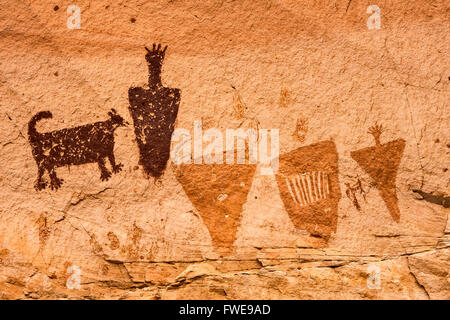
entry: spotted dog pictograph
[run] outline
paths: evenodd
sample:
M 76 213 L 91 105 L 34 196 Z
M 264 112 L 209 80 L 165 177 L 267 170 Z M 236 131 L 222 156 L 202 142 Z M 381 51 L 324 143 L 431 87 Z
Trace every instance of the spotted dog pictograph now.
M 55 169 L 62 166 L 79 165 L 89 163 L 97 163 L 101 171 L 101 180 L 108 180 L 111 176 L 111 172 L 106 168 L 105 159 L 108 158 L 111 164 L 113 173 L 121 172 L 122 164 L 116 164 L 114 154 L 114 131 L 119 127 L 128 124 L 113 108 L 108 114 L 110 119 L 103 121 L 71 128 L 42 133 L 36 131 L 36 125 L 39 120 L 52 118 L 52 113 L 49 111 L 43 111 L 38 113 L 32 117 L 28 124 L 28 137 L 30 145 L 32 149 L 32 153 L 38 167 L 38 176 L 35 186 L 36 191 L 46 188 L 47 184 L 42 177 L 46 170 L 50 178 L 50 188 L 55 191 L 61 187 L 63 180 L 57 177 Z
M 296 228 L 307 231 L 313 236 L 321 238 L 328 241 L 332 233 L 336 232 L 338 212 L 338 206 L 341 195 L 339 184 L 338 165 L 338 156 L 335 144 L 331 141 L 323 141 L 296 149 L 280 156 L 280 165 L 276 178 L 282 200 L 290 218 Z
M 351 156 L 369 175 L 374 181 L 376 186 L 390 213 L 395 222 L 399 222 L 400 218 L 400 211 L 398 207 L 398 200 L 396 192 L 396 178 L 398 169 L 405 147 L 405 140 L 399 139 L 389 142 L 385 144 L 381 144 L 380 137 L 383 131 L 382 125 L 375 124 L 374 126 L 370 127 L 368 133 L 372 134 L 375 140 L 375 146 L 366 148 L 351 152 Z
M 153 44 L 152 51 L 146 47 L 147 53 L 145 57 L 149 67 L 148 89 L 140 87 L 133 87 L 129 89 L 129 110 L 133 119 L 135 130 L 136 139 L 140 154 L 139 164 L 143 166 L 144 171 L 147 175 L 158 179 L 163 173 L 166 167 L 170 154 L 170 144 L 175 122 L 177 117 L 180 100 L 180 89 L 164 87 L 161 82 L 161 70 L 167 46 L 163 50 L 160 45 Z

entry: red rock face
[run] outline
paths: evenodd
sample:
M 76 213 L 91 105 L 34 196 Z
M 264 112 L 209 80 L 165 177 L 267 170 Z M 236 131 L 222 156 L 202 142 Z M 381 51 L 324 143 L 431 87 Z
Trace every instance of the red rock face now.
M 331 234 L 336 231 L 339 201 L 341 197 L 341 193 L 339 185 L 338 168 L 338 156 L 334 142 L 330 141 L 325 141 L 299 148 L 288 153 L 280 156 L 280 164 L 278 173 L 276 177 L 282 200 L 291 220 L 296 228 L 306 230 L 312 235 L 320 237 L 328 240 Z
M 73 1 L 78 10 L 68 10 L 72 2 L 48 0 L 30 1 L 6 1 L 0 6 L 0 299 L 439 299 L 450 299 L 448 276 L 450 268 L 450 176 L 448 20 L 448 1 L 410 0 L 381 1 L 319 0 L 232 0 Z M 274 176 L 261 176 L 256 165 L 183 165 L 175 168 L 171 161 L 172 134 L 178 129 L 189 129 L 200 120 L 206 129 L 279 129 L 280 169 Z M 374 127 L 375 145 L 366 132 L 377 120 L 388 128 L 381 138 Z M 35 115 L 47 110 L 54 116 L 39 120 Z M 80 29 L 67 28 L 77 20 L 76 11 L 79 15 Z M 117 127 L 116 115 L 130 124 Z M 376 21 L 381 22 L 379 29 L 367 28 Z

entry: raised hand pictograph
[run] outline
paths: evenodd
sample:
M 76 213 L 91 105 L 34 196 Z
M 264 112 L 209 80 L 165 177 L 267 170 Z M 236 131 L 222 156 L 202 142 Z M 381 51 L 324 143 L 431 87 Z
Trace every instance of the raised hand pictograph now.
M 167 46 L 162 49 L 161 45 L 154 44 L 151 50 L 146 47 L 147 53 L 145 57 L 149 67 L 148 89 L 140 87 L 133 87 L 128 90 L 130 106 L 129 110 L 133 119 L 137 144 L 138 144 L 140 155 L 139 164 L 143 166 L 144 171 L 147 175 L 158 179 L 163 173 L 166 167 L 170 154 L 170 143 L 179 106 L 180 100 L 180 89 L 164 87 L 161 81 L 161 70 L 164 59 Z

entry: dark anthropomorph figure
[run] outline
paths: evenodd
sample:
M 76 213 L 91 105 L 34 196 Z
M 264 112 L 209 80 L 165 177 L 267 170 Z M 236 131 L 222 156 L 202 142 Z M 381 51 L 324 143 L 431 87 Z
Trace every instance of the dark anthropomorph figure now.
M 135 130 L 136 139 L 139 149 L 140 155 L 139 164 L 142 165 L 146 174 L 155 178 L 159 178 L 163 174 L 170 156 L 170 148 L 171 138 L 180 103 L 180 89 L 164 87 L 161 82 L 161 70 L 167 46 L 163 50 L 160 45 L 153 44 L 152 50 L 145 48 L 148 51 L 145 57 L 147 61 L 149 70 L 148 89 L 140 87 L 133 87 L 129 89 L 129 100 L 130 104 L 129 109 L 133 119 Z

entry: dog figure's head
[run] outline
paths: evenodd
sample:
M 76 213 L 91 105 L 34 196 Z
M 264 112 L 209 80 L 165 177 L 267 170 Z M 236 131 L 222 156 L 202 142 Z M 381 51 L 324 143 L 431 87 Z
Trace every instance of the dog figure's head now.
M 127 121 L 125 121 L 123 117 L 118 114 L 117 114 L 116 110 L 112 108 L 110 112 L 108 112 L 109 117 L 110 116 L 112 124 L 114 124 L 116 128 L 121 126 L 125 126 L 129 124 Z

